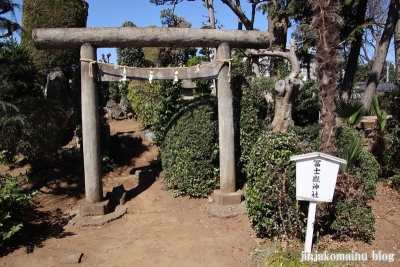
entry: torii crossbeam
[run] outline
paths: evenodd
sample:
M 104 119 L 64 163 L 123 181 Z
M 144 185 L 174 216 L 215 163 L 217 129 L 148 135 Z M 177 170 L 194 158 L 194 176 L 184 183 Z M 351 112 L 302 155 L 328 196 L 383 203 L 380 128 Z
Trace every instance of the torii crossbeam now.
M 217 86 L 220 159 L 220 190 L 214 191 L 214 196 L 218 204 L 239 204 L 242 200 L 242 193 L 236 191 L 234 135 L 233 110 L 233 101 L 229 78 L 229 65 L 225 62 L 231 58 L 231 48 L 268 48 L 271 43 L 268 32 L 203 29 L 175 28 L 145 28 L 121 27 L 119 28 L 63 28 L 37 29 L 33 30 L 32 35 L 35 46 L 39 49 L 62 49 L 81 48 L 81 54 L 81 70 L 82 88 L 81 93 L 83 148 L 84 156 L 85 191 L 86 195 L 85 202 L 80 208 L 81 215 L 97 215 L 106 213 L 107 208 L 99 204 L 103 201 L 100 145 L 97 86 L 99 76 L 97 64 L 92 63 L 97 61 L 96 48 L 108 47 L 212 47 L 217 48 L 217 58 L 218 66 L 209 72 L 204 71 L 197 75 L 185 74 L 178 79 L 186 79 L 206 77 L 216 77 L 215 69 L 218 69 L 217 75 L 218 79 Z M 112 80 L 113 74 L 116 81 L 121 78 L 119 69 L 114 72 L 109 72 L 107 80 Z M 171 79 L 171 70 L 160 70 L 160 78 Z M 141 75 L 132 73 L 130 75 L 140 79 Z

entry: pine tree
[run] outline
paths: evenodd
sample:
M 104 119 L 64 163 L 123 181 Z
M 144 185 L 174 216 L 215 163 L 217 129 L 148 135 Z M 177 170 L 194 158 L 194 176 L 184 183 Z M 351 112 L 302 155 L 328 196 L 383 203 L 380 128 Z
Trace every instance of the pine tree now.
M 4 17 L 0 16 L 0 38 L 6 38 L 12 36 L 13 32 L 14 32 L 20 29 L 20 25 L 14 21 L 11 20 Z M 12 2 L 14 1 L 11 0 L 0 0 L 0 15 L 10 13 L 14 16 L 14 10 L 15 8 L 19 8 L 19 5 Z M 0 45 L 1 47 L 4 43 L 0 41 Z

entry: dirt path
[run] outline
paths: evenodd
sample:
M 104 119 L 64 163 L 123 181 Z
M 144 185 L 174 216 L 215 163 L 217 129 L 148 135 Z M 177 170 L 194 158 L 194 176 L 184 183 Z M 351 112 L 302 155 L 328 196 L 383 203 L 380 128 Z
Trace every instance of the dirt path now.
M 132 197 L 126 204 L 128 211 L 122 218 L 102 226 L 80 228 L 66 223 L 68 216 L 76 211 L 79 199 L 84 196 L 82 191 L 72 193 L 59 188 L 73 189 L 83 186 L 79 179 L 83 179 L 82 170 L 70 176 L 69 182 L 56 178 L 48 182 L 40 188 L 40 193 L 34 198 L 38 202 L 39 210 L 48 215 L 48 220 L 59 226 L 43 238 L 31 236 L 37 241 L 32 244 L 28 242 L 29 246 L 17 248 L 10 254 L 0 258 L 0 266 L 14 267 L 27 266 L 31 267 L 40 266 L 60 266 L 60 262 L 66 254 L 77 253 L 83 253 L 82 261 L 79 266 L 206 266 L 243 266 L 250 252 L 256 245 L 248 218 L 244 215 L 226 219 L 213 216 L 206 211 L 206 207 L 214 205 L 205 199 L 173 198 L 171 192 L 164 189 L 162 181 L 153 179 L 147 180 L 141 185 L 133 173 L 136 168 L 147 166 L 150 160 L 155 159 L 157 154 L 157 147 L 148 147 L 149 143 L 143 140 L 143 146 L 137 156 L 131 160 L 131 164 L 121 166 L 111 173 L 103 176 L 104 194 L 111 189 L 117 183 L 122 183 L 126 190 L 133 192 Z M 138 131 L 138 126 L 132 121 L 113 121 L 111 125 L 111 134 L 118 132 Z

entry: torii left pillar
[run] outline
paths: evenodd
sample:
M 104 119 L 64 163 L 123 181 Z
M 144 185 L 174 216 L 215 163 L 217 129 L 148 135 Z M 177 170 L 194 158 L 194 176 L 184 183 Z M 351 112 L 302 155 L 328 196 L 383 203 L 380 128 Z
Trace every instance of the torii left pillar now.
M 243 199 L 243 194 L 241 190 L 236 191 L 235 160 L 234 125 L 233 116 L 233 96 L 230 81 L 230 63 L 226 62 L 219 72 L 217 84 L 218 113 L 219 135 L 220 161 L 220 189 L 214 191 L 214 198 L 217 204 L 224 205 L 240 204 Z M 218 46 L 217 53 L 217 61 L 230 61 L 231 55 L 231 49 L 229 43 L 223 43 Z
M 101 161 L 99 118 L 98 90 L 98 67 L 96 63 L 97 57 L 97 48 L 89 44 L 83 44 L 80 51 L 81 57 L 81 99 L 82 121 L 83 150 L 84 158 L 85 193 L 86 197 L 80 202 L 79 209 L 80 216 L 99 215 L 103 215 L 109 212 L 109 200 L 103 200 L 102 174 Z

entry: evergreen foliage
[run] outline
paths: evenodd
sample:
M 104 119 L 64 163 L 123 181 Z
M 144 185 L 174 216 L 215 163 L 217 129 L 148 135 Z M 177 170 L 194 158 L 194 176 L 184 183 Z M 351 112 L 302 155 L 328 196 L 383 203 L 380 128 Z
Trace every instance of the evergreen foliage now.
M 376 192 L 376 184 L 378 177 L 378 164 L 373 155 L 362 148 L 359 156 L 350 161 L 346 172 L 339 174 L 332 203 L 324 203 L 320 208 L 320 214 L 319 223 L 322 232 L 324 231 L 332 233 L 338 238 L 344 239 L 345 237 L 349 237 L 367 242 L 372 241 L 375 231 L 375 217 L 367 201 L 374 199 Z M 361 139 L 359 133 L 353 129 L 346 127 L 342 127 L 338 129 L 337 137 L 338 143 L 338 154 L 342 156 L 349 151 L 350 142 L 360 142 L 355 139 Z
M 152 121 L 152 125 L 151 129 L 155 136 L 154 143 L 159 146 L 163 147 L 164 140 L 168 131 L 168 125 L 177 112 L 180 111 L 183 104 L 180 88 L 180 83 L 173 84 L 171 81 L 161 81 L 157 87 L 157 95 L 159 100 L 154 109 L 154 116 Z
M 158 91 L 157 88 L 160 82 L 158 81 L 153 81 L 151 84 L 147 81 L 132 81 L 128 86 L 128 91 L 127 98 L 130 102 L 135 113 L 137 119 L 143 127 L 151 126 L 155 111 L 155 108 L 159 101 Z
M 197 50 L 196 48 L 190 48 L 162 47 L 158 49 L 157 61 L 162 67 L 173 66 L 185 66 L 190 58 L 196 56 Z M 187 21 L 184 17 L 180 17 L 174 14 L 174 10 L 170 9 L 165 10 L 161 11 L 161 22 L 164 27 L 175 28 L 191 28 L 191 23 Z
M 165 173 L 165 183 L 167 187 L 174 190 L 174 196 L 179 196 L 188 195 L 192 197 L 205 197 L 211 193 L 217 187 L 218 157 L 218 127 L 216 105 L 216 98 L 209 96 L 203 96 L 194 99 L 188 103 L 175 115 L 167 126 L 165 138 L 162 148 L 161 157 L 162 166 Z
M 20 30 L 20 25 L 14 21 L 13 21 L 2 16 L 0 16 L 0 38 L 6 38 L 11 37 L 14 32 Z M 15 9 L 20 7 L 19 5 L 15 3 L 11 0 L 0 0 L 0 14 L 4 14 L 11 13 L 14 17 L 15 15 Z M 0 41 L 0 42 L 0 47 L 4 46 L 2 41 Z
M 249 162 L 245 168 L 248 180 L 245 193 L 248 215 L 254 229 L 259 236 L 278 237 L 284 235 L 288 238 L 294 238 L 299 237 L 304 229 L 305 225 L 302 221 L 304 215 L 300 206 L 296 206 L 296 184 L 295 163 L 290 161 L 290 156 L 295 155 L 302 154 L 303 148 L 296 136 L 293 132 L 285 133 L 277 133 L 270 131 L 265 131 L 259 139 L 255 143 L 249 157 Z
M 272 79 L 261 77 L 263 78 L 257 78 L 251 83 L 244 83 L 241 88 L 240 115 L 238 123 L 240 142 L 236 145 L 240 147 L 240 156 L 239 160 L 244 166 L 249 162 L 250 152 L 254 144 L 261 134 L 263 129 L 267 126 L 269 121 L 268 112 L 273 110 L 268 105 L 265 100 L 263 93 L 268 88 L 273 88 L 273 81 Z M 235 82 L 238 78 L 234 78 Z
M 398 191 L 400 188 L 400 179 L 399 181 L 400 168 L 398 163 L 400 162 L 400 124 L 396 118 L 392 118 L 387 120 L 387 124 L 386 129 L 387 133 L 385 135 L 385 151 L 381 165 L 382 172 L 382 176 L 388 178 L 393 179 L 394 185 Z
M 22 44 L 27 47 L 34 60 L 36 66 L 44 82 L 47 74 L 54 69 L 61 69 L 68 79 L 72 79 L 75 71 L 79 71 L 80 61 L 80 53 L 79 49 L 60 50 L 37 50 L 34 46 L 32 36 L 32 30 L 36 28 L 59 28 L 86 27 L 88 12 L 88 3 L 83 0 L 23 0 L 22 15 Z
M 136 67 L 145 67 L 145 58 L 144 54 L 143 49 L 139 47 L 139 48 L 116 48 L 117 54 L 117 64 L 121 66 Z M 118 103 L 122 100 L 127 100 L 129 82 L 125 81 L 121 81 L 117 82 L 109 82 L 109 98 L 113 100 Z M 137 27 L 132 21 L 127 21 L 122 24 L 122 27 Z
M 27 176 L 21 176 L 13 177 L 8 174 L 0 175 L 0 207 L 1 205 L 0 214 L 0 247 L 2 247 L 5 241 L 10 238 L 22 229 L 25 220 L 24 215 L 26 208 L 30 207 L 31 203 L 30 200 L 33 195 L 32 193 L 27 192 L 18 185 L 18 182 L 23 179 L 27 180 Z
M 355 180 L 362 184 L 358 187 L 363 190 L 364 197 L 368 200 L 374 199 L 376 192 L 376 184 L 378 177 L 378 173 L 379 167 L 378 163 L 372 154 L 364 149 L 363 149 L 356 160 L 353 161 L 354 164 L 350 164 L 348 167 L 348 172 Z M 338 155 L 341 155 L 343 158 L 344 151 L 347 150 L 351 142 L 354 142 L 355 139 L 361 139 L 360 134 L 355 130 L 348 127 L 340 127 L 337 132 L 338 144 Z M 354 186 L 358 186 L 355 183 Z
M 144 53 L 142 49 L 143 48 L 137 47 L 139 48 L 118 48 L 116 49 L 117 53 L 117 61 L 118 65 L 133 67 L 143 67 L 145 63 Z M 134 23 L 130 21 L 127 21 L 122 24 L 122 27 L 137 27 Z
M 317 123 L 320 109 L 319 103 L 319 99 L 318 95 L 319 91 L 318 83 L 311 79 L 304 82 L 304 88 L 300 95 L 295 99 L 293 107 L 293 118 L 295 125 L 303 127 L 308 125 Z
M 60 146 L 60 130 L 65 120 L 64 113 L 60 106 L 57 102 L 42 98 L 40 87 L 38 85 L 38 75 L 28 52 L 24 47 L 17 45 L 15 41 L 6 41 L 5 45 L 0 51 L 0 76 L 1 80 L 0 87 L 0 103 L 2 103 L 0 110 L 0 150 L 5 151 L 3 160 L 9 164 L 13 162 L 18 153 L 24 155 L 26 162 L 31 164 L 32 169 L 43 168 L 54 161 L 54 154 Z
M 262 77 L 258 78 L 251 77 L 252 73 L 251 66 L 242 60 L 244 55 L 240 50 L 235 50 L 233 54 L 232 69 L 232 80 L 231 85 L 233 93 L 233 97 L 235 141 L 235 145 L 237 153 L 236 157 L 240 163 L 238 172 L 242 172 L 241 168 L 247 164 L 250 152 L 254 144 L 259 137 L 263 128 L 270 122 L 272 121 L 273 105 L 272 107 L 267 104 L 264 97 L 264 92 L 273 88 L 274 81 L 271 79 Z

